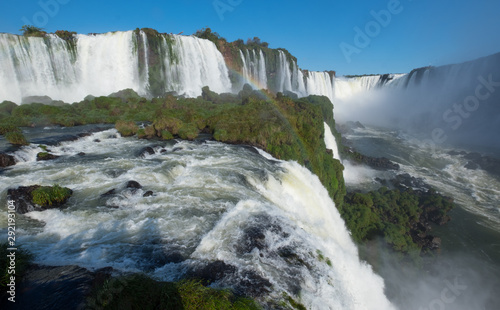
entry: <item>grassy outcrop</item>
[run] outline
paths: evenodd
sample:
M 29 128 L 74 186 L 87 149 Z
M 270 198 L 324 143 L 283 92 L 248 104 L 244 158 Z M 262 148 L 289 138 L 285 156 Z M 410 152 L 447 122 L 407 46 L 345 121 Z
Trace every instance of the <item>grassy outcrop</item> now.
M 414 190 L 410 188 L 389 190 L 386 186 L 378 190 L 365 193 L 350 193 L 345 197 L 345 201 L 340 210 L 341 216 L 345 219 L 346 225 L 350 231 L 354 240 L 361 243 L 381 237 L 389 247 L 398 252 L 416 255 L 427 252 L 438 246 L 435 237 L 428 234 L 429 221 L 438 224 L 443 224 L 449 220 L 447 213 L 454 206 L 452 200 L 437 193 L 432 189 L 426 191 Z
M 89 309 L 133 309 L 135 305 L 140 305 L 140 309 L 177 309 L 194 310 L 201 309 L 205 310 L 228 309 L 240 310 L 249 309 L 262 309 L 253 299 L 236 296 L 229 290 L 216 289 L 205 286 L 199 281 L 195 280 L 185 280 L 177 282 L 159 282 L 140 274 L 107 279 L 103 284 L 95 288 L 87 302 Z
M 342 205 L 345 188 L 342 174 L 343 166 L 325 151 L 323 122 L 328 123 L 334 134 L 333 105 L 326 97 L 312 96 L 295 100 L 281 94 L 273 98 L 271 92 L 243 91 L 238 95 L 212 93 L 206 86 L 203 91 L 203 95 L 197 98 L 177 98 L 170 95 L 150 100 L 140 97 L 131 90 L 122 91 L 107 97 L 88 98 L 78 103 L 54 106 L 37 103 L 12 106 L 8 103 L 0 104 L 7 111 L 0 115 L 0 126 L 6 126 L 11 130 L 18 130 L 10 124 L 21 126 L 45 126 L 50 124 L 68 126 L 102 123 L 113 123 L 123 136 L 130 136 L 136 134 L 140 138 L 168 140 L 174 138 L 193 140 L 201 133 L 212 134 L 215 140 L 226 143 L 251 145 L 263 149 L 279 159 L 296 161 L 305 166 L 318 176 L 337 205 Z M 136 122 L 147 122 L 151 124 L 141 128 L 137 127 Z
M 42 207 L 64 204 L 69 198 L 72 194 L 72 190 L 68 188 L 59 186 L 57 184 L 53 186 L 41 186 L 37 188 L 31 192 L 32 200 L 33 202 Z

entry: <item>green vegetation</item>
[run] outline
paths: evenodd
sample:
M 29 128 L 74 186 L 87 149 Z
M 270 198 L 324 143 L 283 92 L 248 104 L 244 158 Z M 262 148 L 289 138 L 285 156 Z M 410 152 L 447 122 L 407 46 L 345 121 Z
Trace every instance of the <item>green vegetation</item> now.
M 76 39 L 75 38 L 76 32 L 73 32 L 65 30 L 58 30 L 54 33 L 62 39 L 67 41 Z
M 30 25 L 23 25 L 21 29 L 20 30 L 23 34 L 24 36 L 43 37 L 47 34 L 42 28 L 37 27 Z
M 197 98 L 176 98 L 170 95 L 150 100 L 141 97 L 131 90 L 126 90 L 116 93 L 109 97 L 88 98 L 78 103 L 55 106 L 36 103 L 14 106 L 6 104 L 1 105 L 9 108 L 9 113 L 0 115 L 0 129 L 17 130 L 11 124 L 22 126 L 45 126 L 49 124 L 68 126 L 103 123 L 113 123 L 120 133 L 126 136 L 136 134 L 140 138 L 170 139 L 175 138 L 193 140 L 201 133 L 212 134 L 215 140 L 226 143 L 251 145 L 258 147 L 283 160 L 294 160 L 308 168 L 318 176 L 337 205 L 342 205 L 345 188 L 342 174 L 343 166 L 325 151 L 323 121 L 327 122 L 334 133 L 333 106 L 327 97 L 313 96 L 294 100 L 279 93 L 274 100 L 272 94 L 254 91 L 247 87 L 239 95 L 223 94 L 216 94 L 206 87 L 203 91 L 203 95 Z M 148 122 L 152 124 L 141 129 L 136 126 L 136 122 Z
M 366 193 L 349 193 L 345 198 L 344 205 L 340 208 L 340 212 L 355 241 L 364 242 L 381 236 L 389 246 L 396 251 L 404 253 L 419 253 L 427 250 L 418 238 L 418 234 L 425 233 L 425 227 L 418 228 L 421 221 L 432 221 L 439 223 L 453 207 L 451 199 L 442 196 L 431 190 L 427 192 L 416 191 L 409 189 L 403 191 L 398 189 L 390 190 L 383 186 L 379 190 Z
M 137 133 L 138 129 L 139 129 L 137 125 L 132 121 L 118 120 L 115 125 L 115 126 L 117 130 L 123 137 L 132 136 Z
M 14 145 L 27 145 L 29 144 L 23 134 L 19 131 L 12 131 L 4 133 L 4 136 L 8 142 Z
M 228 290 L 215 289 L 202 285 L 201 281 L 193 280 L 186 280 L 178 282 L 158 282 L 140 274 L 133 275 L 109 279 L 99 286 L 95 288 L 87 302 L 88 308 L 107 309 L 135 309 L 136 305 L 140 305 L 140 309 L 180 309 L 189 310 L 232 309 L 236 310 L 251 309 L 261 309 L 254 301 L 248 298 L 238 297 Z
M 42 186 L 37 188 L 31 192 L 33 202 L 43 207 L 55 205 L 62 204 L 72 195 L 72 191 L 68 188 L 59 186 L 57 184 L 53 186 Z

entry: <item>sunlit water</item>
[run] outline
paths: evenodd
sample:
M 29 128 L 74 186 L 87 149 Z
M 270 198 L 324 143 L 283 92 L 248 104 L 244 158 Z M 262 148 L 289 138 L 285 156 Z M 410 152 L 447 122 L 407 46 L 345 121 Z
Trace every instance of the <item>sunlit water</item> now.
M 36 153 L 43 150 L 34 143 L 13 153 L 20 163 L 0 172 L 0 192 L 5 198 L 7 189 L 34 184 L 46 185 L 59 184 L 75 191 L 66 208 L 27 213 L 17 217 L 17 243 L 35 253 L 35 262 L 50 265 L 78 265 L 92 269 L 109 266 L 121 271 L 142 272 L 161 280 L 177 280 L 188 272 L 218 260 L 236 268 L 213 285 L 260 291 L 265 293 L 257 294 L 260 301 L 279 300 L 284 291 L 311 309 L 392 309 L 385 296 L 383 279 L 373 273 L 370 266 L 359 261 L 357 249 L 326 190 L 317 177 L 296 163 L 278 161 L 261 151 L 248 147 L 232 146 L 214 142 L 157 142 L 120 137 L 115 129 L 109 129 L 78 140 L 48 147 L 51 153 L 62 156 L 57 160 L 36 162 Z M 138 182 L 144 187 L 136 190 L 124 188 L 130 179 Z M 0 212 L 0 221 L 3 233 L 7 222 L 7 212 Z M 154 154 L 139 155 L 145 146 L 153 146 Z M 114 188 L 117 194 L 101 196 Z M 152 191 L 154 196 L 142 197 L 148 191 Z M 54 133 L 66 130 L 46 128 Z

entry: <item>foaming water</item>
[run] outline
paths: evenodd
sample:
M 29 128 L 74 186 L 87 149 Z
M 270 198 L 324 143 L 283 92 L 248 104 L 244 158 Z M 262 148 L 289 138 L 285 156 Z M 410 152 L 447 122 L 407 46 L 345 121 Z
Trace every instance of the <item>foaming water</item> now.
M 497 177 L 481 169 L 466 169 L 469 160 L 459 155 L 449 155 L 451 149 L 439 148 L 430 145 L 416 138 L 400 132 L 368 127 L 364 129 L 357 129 L 351 134 L 346 135 L 362 153 L 377 157 L 384 156 L 400 164 L 401 173 L 406 172 L 415 177 L 423 178 L 426 182 L 445 194 L 453 198 L 456 203 L 467 210 L 483 217 L 483 224 L 500 232 L 500 214 L 498 210 L 498 201 L 500 201 L 500 183 Z
M 340 155 L 335 137 L 333 135 L 329 126 L 325 121 L 324 123 L 324 127 L 325 135 L 324 133 L 325 139 L 325 144 L 327 148 L 332 150 L 334 158 L 340 160 Z
M 280 300 L 285 292 L 311 309 L 392 309 L 391 305 L 385 296 L 383 279 L 373 273 L 370 266 L 359 261 L 357 250 L 335 206 L 317 177 L 296 163 L 277 161 L 264 152 L 246 147 L 226 145 L 214 142 L 160 142 L 153 144 L 149 141 L 120 137 L 114 128 L 78 140 L 49 147 L 50 152 L 62 157 L 52 161 L 38 162 L 33 159 L 39 147 L 27 146 L 13 154 L 25 160 L 0 174 L 1 193 L 5 195 L 7 188 L 33 184 L 50 185 L 57 183 L 75 191 L 64 209 L 33 212 L 18 216 L 18 243 L 33 252 L 37 263 L 52 265 L 68 265 L 75 264 L 93 269 L 108 266 L 124 271 L 140 271 L 162 280 L 180 279 L 189 271 L 219 260 L 236 269 L 213 285 L 239 287 L 248 280 L 253 288 L 267 282 L 265 295 L 256 294 L 260 301 Z M 126 188 L 125 183 L 133 179 L 143 186 L 139 189 Z M 154 155 L 141 151 L 147 146 L 154 148 Z M 0 221 L 6 223 L 6 212 L 1 212 Z M 153 196 L 143 195 L 152 190 Z

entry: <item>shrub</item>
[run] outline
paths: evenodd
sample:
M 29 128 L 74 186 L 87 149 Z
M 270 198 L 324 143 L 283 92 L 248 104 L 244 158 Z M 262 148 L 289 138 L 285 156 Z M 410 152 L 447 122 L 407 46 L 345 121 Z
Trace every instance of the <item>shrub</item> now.
M 41 28 L 30 25 L 23 25 L 21 29 L 20 28 L 21 33 L 22 31 L 24 36 L 29 36 L 42 37 L 46 35 L 46 32 Z
M 173 135 L 168 131 L 167 130 L 163 130 L 162 132 L 161 130 L 161 138 L 164 140 L 169 140 L 174 139 Z
M 72 190 L 68 188 L 59 186 L 57 184 L 51 187 L 49 186 L 43 186 L 39 187 L 31 192 L 33 202 L 41 206 L 51 206 L 54 204 L 58 205 L 65 203 L 68 198 L 72 195 Z
M 179 134 L 179 129 L 183 126 L 183 122 L 179 119 L 173 117 L 161 116 L 154 121 L 153 125 L 155 129 L 159 132 L 166 129 L 171 133 L 175 135 Z
M 179 136 L 181 139 L 190 140 L 194 140 L 198 135 L 198 130 L 196 126 L 192 124 L 184 124 L 179 130 Z
M 15 145 L 27 145 L 29 144 L 23 134 L 19 131 L 12 131 L 4 134 L 5 137 L 8 142 Z
M 129 276 L 109 279 L 100 286 L 94 289 L 87 301 L 89 308 L 106 309 L 177 309 L 194 310 L 243 309 L 261 309 L 256 302 L 248 298 L 238 297 L 228 290 L 215 289 L 204 286 L 200 281 L 194 280 L 185 280 L 178 282 L 158 282 L 140 274 L 136 274 Z
M 118 131 L 123 137 L 131 136 L 137 133 L 138 129 L 138 126 L 132 121 L 118 120 L 115 125 L 115 127 Z

